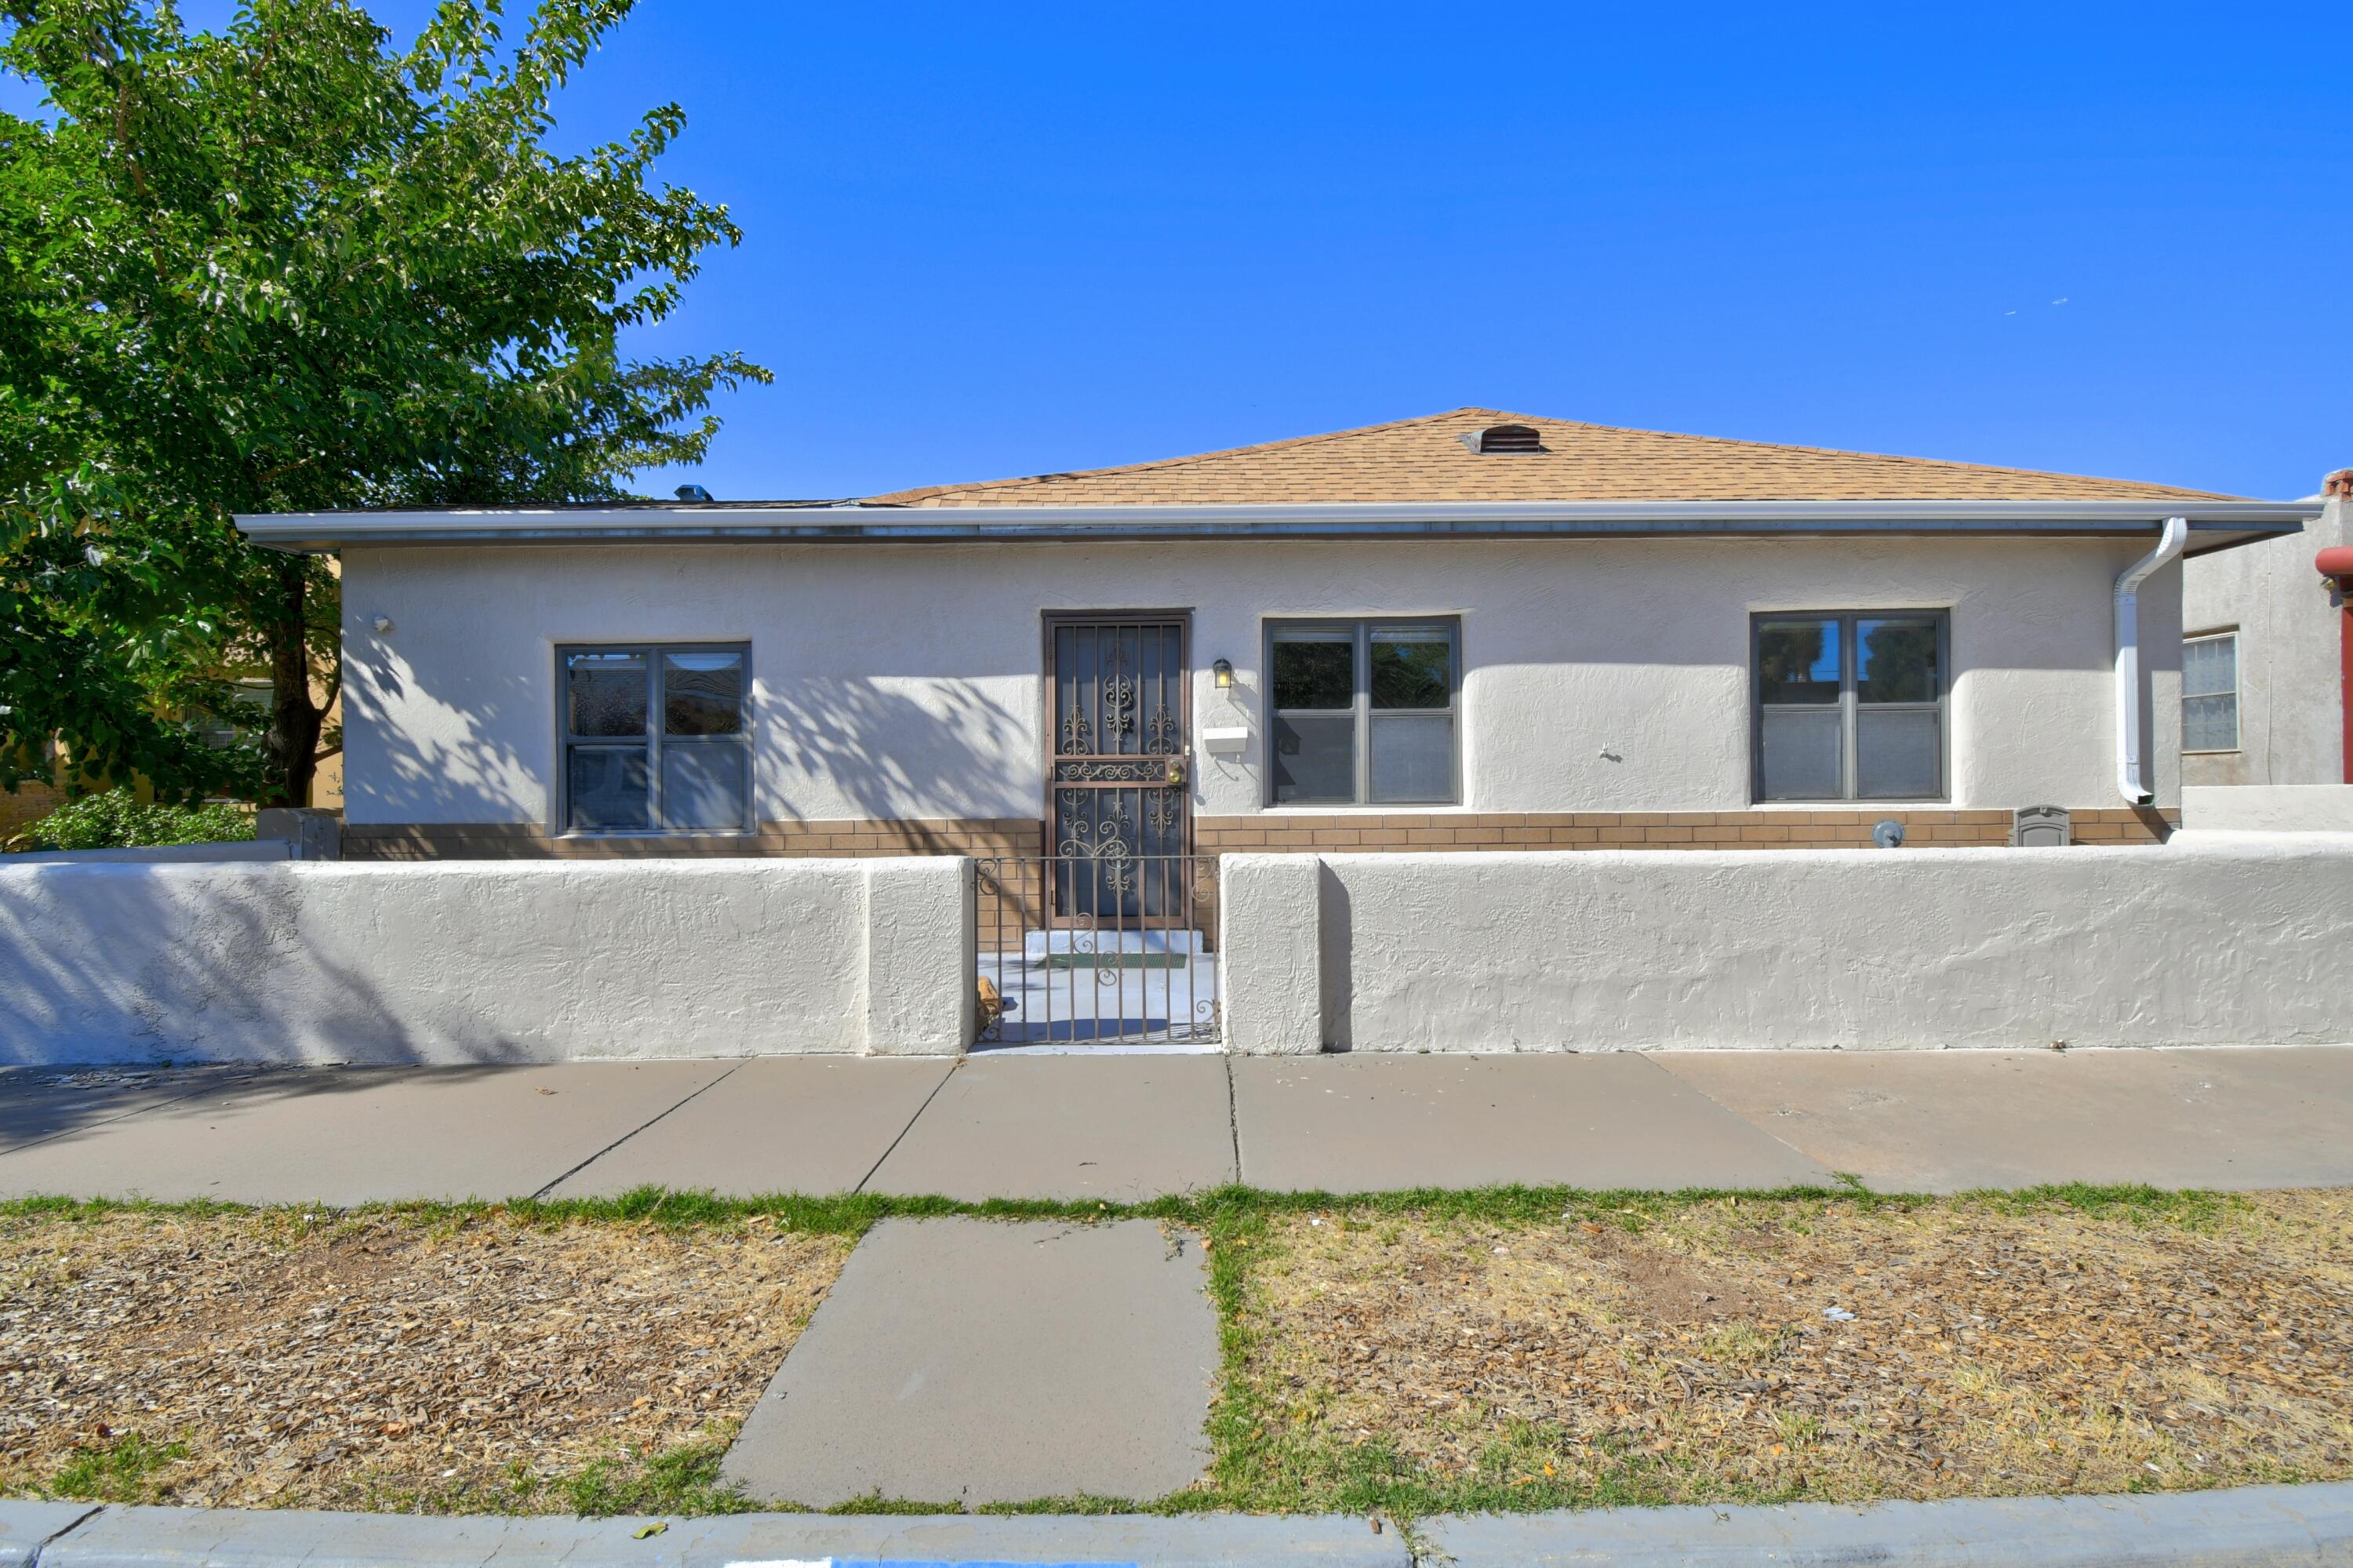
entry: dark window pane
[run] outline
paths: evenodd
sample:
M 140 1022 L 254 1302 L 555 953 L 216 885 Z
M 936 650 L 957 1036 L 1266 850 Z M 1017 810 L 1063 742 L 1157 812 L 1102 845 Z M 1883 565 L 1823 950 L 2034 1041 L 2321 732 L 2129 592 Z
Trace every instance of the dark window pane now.
M 672 736 L 733 735 L 743 731 L 744 662 L 741 652 L 689 652 L 665 654 L 663 675 L 664 733 Z
M 1932 799 L 1942 795 L 1939 715 L 1933 711 L 1863 712 L 1857 715 L 1857 780 L 1860 798 L 1885 800 Z
M 571 733 L 586 736 L 642 736 L 648 728 L 648 662 L 642 652 L 584 652 L 566 655 Z
M 1841 672 L 1840 621 L 1828 618 L 1764 622 L 1759 630 L 1757 678 L 1760 702 L 1766 705 L 1835 704 L 1840 698 Z
M 568 773 L 569 827 L 574 830 L 639 830 L 650 827 L 648 753 L 643 747 L 575 747 L 570 751 Z
M 1857 622 L 1858 697 L 1862 704 L 1936 702 L 1940 694 L 1936 625 L 1932 620 L 1862 620 Z
M 1370 798 L 1375 802 L 1451 802 L 1454 797 L 1453 720 L 1451 715 L 1377 716 L 1371 720 Z
M 748 747 L 734 741 L 667 746 L 663 750 L 661 805 L 664 827 L 674 829 L 740 829 L 747 826 L 750 765 Z
M 1279 710 L 1343 710 L 1352 707 L 1355 700 L 1354 641 L 1346 632 L 1278 632 L 1272 648 L 1274 706 Z
M 1451 678 L 1451 641 L 1445 630 L 1431 629 L 1390 629 L 1373 630 L 1370 644 L 1370 699 L 1372 707 L 1390 709 L 1442 709 L 1450 706 Z
M 1274 723 L 1273 792 L 1276 802 L 1353 802 L 1355 799 L 1355 719 L 1351 714 L 1324 716 L 1276 716 Z
M 1767 708 L 1761 714 L 1759 798 L 1766 800 L 1820 800 L 1840 798 L 1843 794 L 1841 762 L 1841 709 Z

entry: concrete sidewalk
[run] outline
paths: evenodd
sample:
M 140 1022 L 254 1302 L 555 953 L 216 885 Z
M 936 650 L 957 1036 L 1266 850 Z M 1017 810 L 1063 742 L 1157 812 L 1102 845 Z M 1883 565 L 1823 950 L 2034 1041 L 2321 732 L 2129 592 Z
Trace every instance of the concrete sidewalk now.
M 0 1073 L 0 1193 L 349 1204 L 373 1200 L 595 1196 L 651 1184 L 735 1193 L 849 1192 L 1133 1201 L 1240 1180 L 1262 1188 L 1341 1192 L 1516 1182 L 1606 1188 L 1769 1188 L 1854 1174 L 1880 1191 L 1939 1191 L 2068 1181 L 2233 1188 L 2353 1184 L 2353 1046 L 2145 1051 L 1325 1056 L 1073 1055 L 924 1060 L 828 1057 L 396 1069 L 7 1070 Z

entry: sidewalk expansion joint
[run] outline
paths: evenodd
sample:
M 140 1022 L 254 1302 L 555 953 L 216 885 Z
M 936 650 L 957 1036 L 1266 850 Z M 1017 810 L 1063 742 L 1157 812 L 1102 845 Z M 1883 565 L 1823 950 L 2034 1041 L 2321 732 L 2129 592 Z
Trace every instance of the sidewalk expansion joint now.
M 1242 1156 L 1239 1132 L 1238 1107 L 1233 1054 L 1224 1050 L 1221 1054 L 1224 1066 L 1229 1106 L 1229 1127 L 1232 1150 L 1233 1181 L 1238 1186 L 1243 1183 Z
M 928 1108 L 939 1092 L 969 1058 L 965 1055 L 958 1055 L 902 1128 L 851 1191 L 853 1195 L 861 1192 Z
M 597 1160 L 740 1071 L 744 1062 L 739 1061 L 725 1071 L 641 1124 L 630 1129 L 558 1175 L 532 1194 L 533 1200 L 544 1199 L 557 1187 Z
M 105 1511 L 105 1504 L 92 1507 L 45 1538 L 33 1547 L 26 1560 L 25 1568 L 38 1568 L 42 1553 L 51 1545 Z

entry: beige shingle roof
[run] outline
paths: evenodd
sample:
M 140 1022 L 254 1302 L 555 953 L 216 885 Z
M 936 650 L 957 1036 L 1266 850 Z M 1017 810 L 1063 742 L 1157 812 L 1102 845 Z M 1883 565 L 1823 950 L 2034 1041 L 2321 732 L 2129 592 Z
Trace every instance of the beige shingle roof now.
M 873 503 L 927 507 L 1058 504 L 1204 504 L 1260 503 L 1605 500 L 1977 500 L 2222 499 L 2211 493 L 2154 484 L 1913 458 L 1641 430 L 1462 408 L 1424 418 L 1127 466 L 909 490 L 871 498 Z M 1504 422 L 1540 431 L 1541 451 L 1476 454 L 1462 437 Z

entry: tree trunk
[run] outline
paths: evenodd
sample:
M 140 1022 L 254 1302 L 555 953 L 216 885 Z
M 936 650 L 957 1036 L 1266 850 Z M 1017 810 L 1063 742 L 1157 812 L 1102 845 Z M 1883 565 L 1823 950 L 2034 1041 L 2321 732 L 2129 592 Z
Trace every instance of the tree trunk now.
M 312 694 L 307 633 L 307 561 L 296 556 L 276 564 L 276 612 L 262 618 L 273 691 L 271 720 L 264 743 L 270 768 L 262 786 L 260 805 L 307 807 L 317 766 L 317 747 L 324 717 Z

